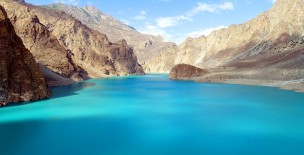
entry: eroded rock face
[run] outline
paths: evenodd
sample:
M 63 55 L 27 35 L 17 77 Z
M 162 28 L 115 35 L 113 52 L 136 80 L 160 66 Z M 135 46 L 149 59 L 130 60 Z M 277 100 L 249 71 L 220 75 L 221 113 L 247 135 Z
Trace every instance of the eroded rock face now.
M 80 7 L 64 5 L 65 4 L 53 4 L 45 6 L 44 7 L 57 10 L 61 10 L 71 15 L 79 20 L 84 24 L 92 29 L 97 30 L 102 33 L 106 34 L 111 42 L 115 42 L 124 39 L 134 48 L 134 52 L 138 58 L 139 63 L 143 63 L 162 52 L 164 48 L 170 47 L 175 45 L 174 43 L 164 42 L 162 37 L 158 36 L 143 34 L 134 29 L 134 28 L 127 25 L 102 12 L 93 6 Z
M 301 0 L 278 0 L 269 11 L 263 13 L 256 18 L 240 25 L 233 25 L 228 28 L 215 31 L 208 36 L 207 37 L 203 36 L 199 38 L 190 38 L 181 45 L 172 49 L 167 52 L 160 55 L 147 62 L 144 67 L 152 72 L 167 72 L 170 65 L 171 69 L 175 64 L 186 63 L 199 67 L 210 68 L 216 68 L 226 66 L 228 63 L 231 68 L 231 64 L 235 64 L 233 67 L 243 67 L 236 64 L 241 61 L 261 66 L 263 65 L 267 65 L 267 61 L 263 62 L 261 65 L 259 59 L 266 59 L 270 60 L 272 56 L 280 55 L 285 52 L 295 49 L 299 46 L 300 39 L 304 33 L 303 25 L 304 17 L 304 2 Z M 172 52 L 173 49 L 176 52 Z
M 15 102 L 20 102 L 24 101 L 37 100 L 49 97 L 50 93 L 48 89 L 46 81 L 38 65 L 35 61 L 31 53 L 24 46 L 22 41 L 16 34 L 12 25 L 10 21 L 7 17 L 7 15 L 3 7 L 0 4 L 0 74 L 0 105 L 4 105 L 8 103 Z
M 194 66 L 186 64 L 180 64 L 175 66 L 174 66 L 169 75 L 170 80 L 171 79 L 178 80 L 187 80 L 192 79 L 194 78 L 203 76 L 209 73 L 210 72 L 204 69 L 198 68 Z
M 137 59 L 133 52 L 133 49 L 124 41 L 117 41 L 117 43 L 112 43 L 108 41 L 107 36 L 97 31 L 91 29 L 84 25 L 79 21 L 71 16 L 66 14 L 62 11 L 51 10 L 9 0 L 2 0 L 0 2 L 8 11 L 8 15 L 12 22 L 15 28 L 17 33 L 21 38 L 26 46 L 34 56 L 35 60 L 40 64 L 44 73 L 47 77 L 48 83 L 51 86 L 66 85 L 74 82 L 75 81 L 81 81 L 88 78 L 97 78 L 110 76 L 136 74 L 144 74 L 142 67 L 138 64 Z
M 25 3 L 25 0 L 12 0 L 17 2 L 20 3 Z
M 137 58 L 133 52 L 133 49 L 127 44 L 125 40 L 121 41 L 117 41 L 116 43 L 111 43 L 108 39 L 106 35 L 99 32 L 91 29 L 83 24 L 72 16 L 60 11 L 29 5 L 27 6 L 32 9 L 40 20 L 41 23 L 47 27 L 50 32 L 58 39 L 60 44 L 70 50 L 72 56 L 71 57 L 74 63 L 84 69 L 91 78 L 97 78 L 101 77 L 121 75 L 138 74 L 143 74 L 144 72 L 141 66 L 137 61 Z
M 233 25 L 228 28 L 215 31 L 206 37 L 202 36 L 198 38 L 189 38 L 181 45 L 169 50 L 148 62 L 144 66 L 147 71 L 156 72 L 166 72 L 176 64 L 184 63 L 193 65 L 197 67 L 203 67 L 212 73 L 202 77 L 197 81 L 208 82 L 218 82 L 265 85 L 273 85 L 291 83 L 293 86 L 300 85 L 303 80 L 304 70 L 304 17 L 304 1 L 300 0 L 278 0 L 270 10 L 263 13 L 256 18 L 240 25 Z
M 304 69 L 304 0 L 277 0 L 273 7 L 269 10 L 263 13 L 254 19 L 240 25 L 233 25 L 225 29 L 218 30 L 213 32 L 207 37 L 203 36 L 196 38 L 189 38 L 183 44 L 168 50 L 164 53 L 156 57 L 145 63 L 144 67 L 147 72 L 166 72 L 177 64 L 183 63 L 190 64 L 197 67 L 203 67 L 212 73 L 193 79 L 202 82 L 217 82 L 262 85 L 282 87 L 299 91 L 304 91 L 303 85 Z
M 71 79 L 61 83 L 63 85 L 70 84 L 74 81 L 81 81 L 88 78 L 88 77 L 80 67 L 76 65 L 71 58 L 71 55 L 68 49 L 61 45 L 55 36 L 53 36 L 49 30 L 41 23 L 35 13 L 28 8 L 24 6 L 24 2 L 20 4 L 8 0 L 4 0 L 0 2 L 5 8 L 18 36 L 21 37 L 26 48 L 30 50 L 36 61 L 47 68 L 51 71 L 64 77 Z M 48 80 L 49 85 L 53 86 L 52 82 Z M 46 78 L 50 79 L 51 77 Z

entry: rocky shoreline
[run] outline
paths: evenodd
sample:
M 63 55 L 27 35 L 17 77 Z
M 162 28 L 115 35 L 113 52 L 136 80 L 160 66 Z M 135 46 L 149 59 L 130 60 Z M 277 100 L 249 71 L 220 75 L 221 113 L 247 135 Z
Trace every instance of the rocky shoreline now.
M 295 75 L 289 80 L 288 78 L 284 79 L 280 77 L 281 73 L 277 73 L 277 77 L 273 76 L 273 79 L 267 79 L 266 75 L 273 74 L 271 71 L 264 70 L 259 72 L 256 72 L 248 70 L 247 71 L 241 70 L 225 70 L 225 71 L 217 69 L 212 69 L 209 71 L 189 65 L 181 64 L 182 65 L 177 65 L 170 71 L 169 78 L 173 80 L 189 80 L 197 82 L 218 83 L 234 84 L 249 85 L 260 86 L 277 87 L 281 89 L 290 90 L 298 92 L 304 92 L 304 79 L 302 78 L 298 79 L 299 75 Z M 203 74 L 196 74 L 196 70 L 204 70 Z M 264 72 L 264 76 L 262 73 L 260 72 Z

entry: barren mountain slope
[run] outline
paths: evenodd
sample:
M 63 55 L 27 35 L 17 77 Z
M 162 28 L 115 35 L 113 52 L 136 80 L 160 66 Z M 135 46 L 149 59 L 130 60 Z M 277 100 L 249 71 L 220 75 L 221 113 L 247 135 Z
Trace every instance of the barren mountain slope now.
M 303 36 L 304 32 L 304 2 L 301 0 L 295 0 L 291 1 L 287 0 L 277 0 L 274 6 L 268 11 L 263 13 L 256 18 L 251 20 L 246 23 L 239 25 L 233 25 L 226 29 L 222 29 L 214 32 L 205 38 L 203 37 L 188 40 L 183 44 L 175 49 L 178 50 L 173 55 L 174 59 L 166 59 L 167 53 L 154 58 L 146 63 L 145 68 L 149 68 L 153 72 L 168 72 L 167 68 L 163 68 L 158 65 L 161 59 L 169 61 L 162 63 L 172 64 L 185 63 L 204 68 L 214 68 L 223 66 L 228 63 L 241 60 L 251 56 L 260 55 L 266 57 L 278 54 L 288 50 L 293 47 L 287 47 L 291 44 Z M 189 54 L 194 59 L 185 59 L 185 57 L 190 57 Z M 170 66 L 171 69 L 174 66 Z
M 59 41 L 64 46 L 69 49 L 72 55 L 72 59 L 75 63 L 86 71 L 90 77 L 101 77 L 117 75 L 140 74 L 144 74 L 142 67 L 138 64 L 137 59 L 133 52 L 133 49 L 129 46 L 125 40 L 121 40 L 114 43 L 109 42 L 107 36 L 95 30 L 93 30 L 86 26 L 76 19 L 62 11 L 53 10 L 35 6 L 31 5 L 28 5 L 36 14 L 40 20 L 52 33 Z
M 0 74 L 0 106 L 13 102 L 17 102 L 35 100 L 46 98 L 50 95 L 47 85 L 46 81 L 43 76 L 40 70 L 38 65 L 29 51 L 24 46 L 22 41 L 16 34 L 13 27 L 8 18 L 4 9 L 0 4 Z
M 303 86 L 304 66 L 304 2 L 301 0 L 278 0 L 269 11 L 263 13 L 256 18 L 251 20 L 246 23 L 239 25 L 233 25 L 226 29 L 222 29 L 214 32 L 207 37 L 193 38 L 189 39 L 181 45 L 164 53 L 148 62 L 144 66 L 147 72 L 169 72 L 170 68 L 177 64 L 184 63 L 193 65 L 197 67 L 208 69 L 211 73 L 200 78 L 192 78 L 193 80 L 248 84 L 269 85 L 298 90 L 304 90 L 299 87 Z
M 9 17 L 13 25 L 18 36 L 21 37 L 26 48 L 30 50 L 34 57 L 37 62 L 42 65 L 56 73 L 64 77 L 72 79 L 70 81 L 66 81 L 65 84 L 69 84 L 75 81 L 80 81 L 87 78 L 87 75 L 80 73 L 84 72 L 72 61 L 71 56 L 67 49 L 59 43 L 59 42 L 43 24 L 41 24 L 38 18 L 33 11 L 26 7 L 13 1 L 4 0 L 0 2 L 6 9 Z M 49 83 L 50 85 L 50 78 L 48 78 Z
M 79 21 L 71 16 L 61 11 L 52 10 L 39 7 L 20 2 L 19 3 L 9 0 L 4 0 L 0 2 L 9 10 L 9 15 L 18 33 L 25 43 L 34 55 L 36 60 L 43 65 L 41 70 L 46 71 L 45 75 L 50 75 L 47 80 L 52 82 L 50 83 L 66 83 L 59 81 L 68 78 L 77 81 L 89 78 L 95 78 L 119 75 L 138 74 L 144 74 L 142 67 L 139 65 L 131 47 L 127 45 L 126 41 L 122 40 L 115 43 L 108 42 L 107 36 L 97 31 L 91 29 L 84 25 Z M 64 78 L 57 78 L 56 74 L 61 76 Z M 56 73 L 51 73 L 52 71 Z
M 84 24 L 89 27 L 107 35 L 110 41 L 115 42 L 119 40 L 124 39 L 134 48 L 134 51 L 138 58 L 138 62 L 142 63 L 148 60 L 157 55 L 164 50 L 161 49 L 174 46 L 174 43 L 164 42 L 162 37 L 158 36 L 143 34 L 139 32 L 133 28 L 119 21 L 108 15 L 103 13 L 95 7 L 91 6 L 87 6 L 82 8 L 80 7 L 64 5 L 65 4 L 53 4 L 45 6 L 42 7 L 50 8 L 56 10 L 61 10 L 71 15 L 79 20 Z

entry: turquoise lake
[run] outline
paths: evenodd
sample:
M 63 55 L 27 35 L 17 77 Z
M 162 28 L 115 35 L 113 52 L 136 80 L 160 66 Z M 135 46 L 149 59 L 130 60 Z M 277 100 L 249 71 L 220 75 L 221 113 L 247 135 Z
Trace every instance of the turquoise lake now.
M 224 84 L 198 83 L 187 81 L 169 81 L 167 75 L 147 75 L 145 76 L 133 76 L 91 80 L 64 87 L 53 88 L 53 97 L 47 100 L 16 106 L 0 108 L 0 155 L 304 155 L 304 93 L 298 93 L 275 88 Z

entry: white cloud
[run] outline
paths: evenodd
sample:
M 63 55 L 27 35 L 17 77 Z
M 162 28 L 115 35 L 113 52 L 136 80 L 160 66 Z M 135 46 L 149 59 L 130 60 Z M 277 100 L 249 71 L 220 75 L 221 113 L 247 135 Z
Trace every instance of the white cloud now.
M 128 25 L 132 24 L 131 23 L 130 21 L 125 19 L 121 19 L 120 21 L 125 24 Z
M 86 4 L 90 6 L 93 6 L 95 4 L 93 2 L 87 1 Z
M 146 11 L 140 11 L 139 14 L 133 17 L 134 20 L 145 20 L 146 18 Z
M 79 0 L 56 0 L 53 2 L 57 3 L 61 3 L 73 5 L 78 5 L 79 4 Z
M 160 17 L 156 19 L 156 23 L 158 27 L 163 28 L 172 27 L 177 25 L 181 22 L 186 20 L 190 21 L 194 19 L 191 19 L 198 14 L 199 14 L 203 12 L 208 12 L 213 13 L 218 12 L 222 10 L 233 10 L 234 8 L 234 7 L 233 3 L 229 2 L 226 2 L 217 4 L 202 3 L 198 3 L 197 6 L 185 13 L 181 15 L 172 17 Z
M 233 10 L 234 9 L 234 5 L 230 2 L 226 2 L 222 4 L 218 5 L 220 6 L 215 6 L 218 7 L 219 9 L 226 10 Z
M 193 37 L 193 38 L 197 37 L 202 36 L 202 35 L 207 36 L 214 31 L 217 30 L 225 28 L 226 28 L 228 27 L 222 25 L 217 27 L 212 28 L 208 28 L 203 30 L 195 31 L 191 32 L 186 34 L 186 37 Z
M 267 0 L 273 3 L 275 3 L 277 1 L 275 0 Z
M 146 24 L 144 29 L 140 30 L 138 30 L 142 33 L 149 34 L 157 36 L 161 36 L 163 37 L 165 41 L 169 41 L 173 39 L 173 35 L 170 34 L 164 30 L 160 28 L 159 28 L 156 26 L 148 24 Z
M 173 27 L 181 23 L 186 21 L 190 21 L 194 20 L 194 17 L 202 12 L 217 13 L 223 10 L 231 10 L 235 9 L 233 3 L 229 2 L 225 2 L 221 3 L 197 3 L 197 5 L 192 9 L 178 16 L 159 17 L 155 19 L 155 24 L 148 23 L 147 22 L 143 28 L 139 29 L 140 32 L 143 33 L 154 35 L 159 35 L 163 37 L 165 41 L 175 41 L 176 43 L 180 43 L 187 37 L 197 37 L 203 35 L 209 35 L 212 31 L 217 30 L 223 28 L 227 28 L 224 26 L 220 26 L 215 28 L 211 28 L 203 30 L 191 32 L 187 34 L 178 34 L 168 30 L 165 28 L 172 27 Z M 139 12 L 139 15 L 138 15 L 132 18 L 138 20 L 142 20 L 146 19 L 146 12 L 142 11 L 144 12 Z
M 179 16 L 175 17 L 160 17 L 156 19 L 157 25 L 158 27 L 163 28 L 175 26 L 181 21 L 184 20 L 192 20 L 192 18 L 185 16 Z
M 234 8 L 234 7 L 233 3 L 229 2 L 223 2 L 225 3 L 216 4 L 200 3 L 198 3 L 196 7 L 192 10 L 188 12 L 190 13 L 187 14 L 193 15 L 197 14 L 201 12 L 205 12 L 206 11 L 212 13 L 217 12 L 221 10 L 233 10 Z

